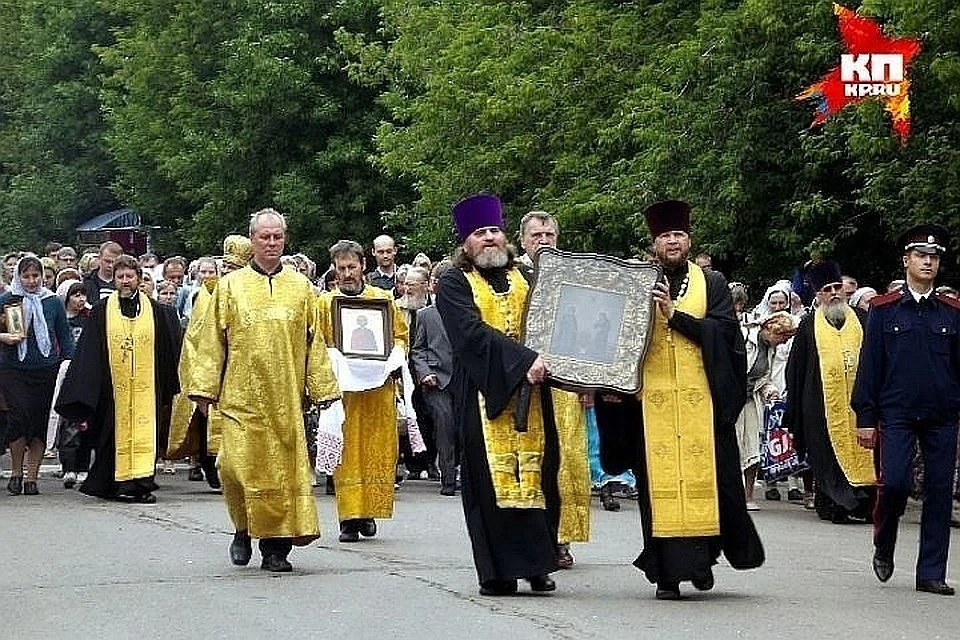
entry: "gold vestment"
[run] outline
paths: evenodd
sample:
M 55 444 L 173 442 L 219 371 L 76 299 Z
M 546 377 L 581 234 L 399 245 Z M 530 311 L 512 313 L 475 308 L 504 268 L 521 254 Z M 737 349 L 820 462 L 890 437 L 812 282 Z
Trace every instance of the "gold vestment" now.
M 587 446 L 586 417 L 584 407 L 580 402 L 578 394 L 553 388 L 551 392 L 559 444 L 560 458 L 558 473 L 558 484 L 560 500 L 560 519 L 558 535 L 558 542 L 563 543 L 588 541 L 590 533 L 590 513 L 591 487 Z
M 399 446 L 398 440 L 396 402 L 396 382 L 389 376 L 381 387 L 361 392 L 343 392 L 345 419 L 343 426 L 343 447 L 341 463 L 334 471 L 338 517 L 341 522 L 349 519 L 393 517 L 394 487 Z M 321 325 L 326 344 L 332 347 L 336 346 L 332 313 L 332 302 L 335 297 L 394 299 L 391 292 L 366 284 L 358 296 L 348 296 L 338 289 L 319 296 Z M 407 350 L 409 337 L 407 323 L 394 302 L 392 308 L 394 345 Z
M 316 403 L 340 396 L 323 341 L 319 335 L 316 296 L 308 279 L 288 268 L 268 277 L 249 266 L 225 275 L 217 284 L 202 320 L 187 388 L 189 397 L 213 399 L 208 415 L 209 429 L 223 434 L 217 464 L 227 507 L 237 531 L 246 529 L 253 538 L 289 537 L 300 546 L 320 537 L 317 509 L 312 487 L 313 471 L 309 465 L 303 421 L 304 391 Z
M 854 311 L 846 307 L 846 319 L 841 329 L 837 329 L 828 322 L 822 310 L 815 311 L 814 324 L 815 341 L 819 360 L 827 429 L 830 441 L 840 467 L 851 486 L 873 486 L 876 480 L 872 451 L 861 447 L 857 440 L 856 417 L 850 402 L 855 381 L 863 335 L 862 327 Z
M 128 318 L 121 313 L 118 293 L 114 292 L 106 300 L 106 332 L 108 359 L 113 387 L 115 431 L 115 468 L 114 479 L 119 482 L 140 478 L 152 477 L 155 471 L 156 451 L 156 402 L 155 383 L 154 318 L 150 300 L 145 294 L 138 292 L 140 309 L 136 317 Z
M 196 404 L 182 391 L 174 398 L 172 410 L 168 443 L 165 457 L 174 460 L 199 454 L 201 450 L 200 430 L 196 428 L 197 422 L 193 420 Z M 205 312 L 212 297 L 206 286 L 201 285 L 197 291 L 188 325 L 183 340 L 178 368 L 179 379 L 185 382 L 190 379 L 190 368 L 196 356 L 198 340 Z M 220 437 L 207 427 L 207 454 L 214 457 L 219 450 Z
M 501 508 L 545 508 L 545 500 L 541 485 L 541 472 L 544 443 L 544 431 L 539 393 L 532 393 L 528 418 L 528 430 L 520 433 L 515 429 L 514 414 L 517 398 L 516 393 L 502 413 L 492 420 L 487 417 L 483 395 L 478 393 L 481 418 L 488 463 L 497 504 Z M 509 288 L 500 294 L 476 271 L 468 271 L 464 273 L 473 293 L 473 297 L 482 321 L 512 339 L 519 341 L 523 315 L 529 286 L 517 268 L 507 271 Z
M 652 513 L 652 532 L 654 537 L 686 537 L 719 535 L 719 509 L 715 454 L 713 405 L 700 345 L 670 328 L 664 315 L 657 308 L 643 369 L 643 388 L 639 395 L 642 402 L 648 483 Z M 688 285 L 675 304 L 675 308 L 695 318 L 704 318 L 707 311 L 707 292 L 705 275 L 697 264 L 688 263 Z

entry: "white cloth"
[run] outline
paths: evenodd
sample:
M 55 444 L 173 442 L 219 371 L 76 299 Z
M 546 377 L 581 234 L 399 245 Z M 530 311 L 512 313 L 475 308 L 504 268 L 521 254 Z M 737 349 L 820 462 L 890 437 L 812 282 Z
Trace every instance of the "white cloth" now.
M 336 400 L 327 408 L 318 412 L 318 425 L 316 439 L 316 460 L 315 467 L 317 472 L 323 474 L 332 474 L 334 470 L 342 462 L 343 438 L 342 426 L 345 420 L 345 411 L 341 400 Z
M 48 417 L 48 427 L 46 437 L 46 450 L 50 451 L 56 449 L 56 438 L 58 430 L 60 417 L 54 409 L 61 386 L 67 370 L 70 364 L 70 360 L 64 360 L 60 365 L 55 385 L 55 389 Z
M 418 421 L 412 399 L 414 384 L 409 369 L 405 351 L 400 347 L 395 345 L 386 361 L 357 358 L 347 358 L 336 348 L 328 347 L 328 353 L 332 368 L 341 392 L 352 392 L 365 391 L 378 388 L 384 385 L 393 371 L 400 369 L 403 393 L 400 399 L 403 405 L 402 413 L 405 418 L 407 432 L 413 453 L 417 453 L 427 450 L 418 426 Z

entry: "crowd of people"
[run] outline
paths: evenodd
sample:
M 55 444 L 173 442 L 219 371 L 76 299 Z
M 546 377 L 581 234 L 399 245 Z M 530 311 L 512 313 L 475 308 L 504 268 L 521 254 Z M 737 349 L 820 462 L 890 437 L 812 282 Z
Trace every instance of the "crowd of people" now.
M 945 574 L 952 500 L 959 498 L 956 398 L 960 398 L 960 307 L 956 290 L 933 285 L 948 235 L 942 227 L 924 224 L 903 234 L 904 279 L 890 283 L 883 294 L 857 283 L 830 260 L 815 260 L 771 285 L 752 309 L 745 285 L 727 282 L 704 253 L 690 260 L 690 206 L 677 200 L 657 203 L 644 212 L 653 242 L 648 254 L 664 275 L 649 291 L 653 308 L 638 394 L 552 388 L 547 355 L 526 348 L 521 334 L 530 290 L 537 284 L 537 250 L 560 245 L 560 224 L 549 212 L 531 211 L 519 222 L 517 250 L 508 240 L 501 201 L 492 194 L 476 194 L 457 203 L 452 212 L 459 247 L 437 263 L 422 252 L 400 265 L 395 241 L 383 234 L 368 245 L 344 239 L 330 247 L 326 271 L 304 254 L 285 255 L 286 219 L 272 208 L 253 213 L 247 234 L 225 237 L 221 254 L 192 259 L 129 255 L 114 241 L 82 254 L 52 242 L 42 256 L 20 251 L 4 256 L 0 303 L 0 451 L 10 449 L 11 469 L 7 489 L 11 496 L 42 494 L 38 473 L 44 456 L 58 455 L 64 487 L 105 499 L 147 504 L 156 503 L 156 474 L 176 474 L 186 461 L 188 477 L 222 492 L 235 532 L 228 551 L 231 563 L 247 565 L 257 539 L 264 571 L 290 572 L 289 553 L 320 537 L 314 486 L 335 496 L 342 544 L 377 536 L 377 520 L 393 517 L 395 491 L 410 480 L 436 481 L 441 497 L 460 494 L 482 595 L 513 595 L 521 578 L 537 593 L 556 589 L 551 573 L 575 565 L 570 543 L 590 540 L 591 494 L 611 513 L 626 498 L 639 501 L 643 550 L 634 563 L 655 584 L 657 599 L 679 599 L 681 582 L 709 591 L 720 554 L 737 570 L 760 567 L 766 555 L 749 512 L 759 510 L 758 488 L 769 502 L 785 496 L 833 523 L 874 522 L 874 572 L 882 582 L 892 575 L 898 521 L 910 495 L 924 502 L 917 590 L 952 596 Z

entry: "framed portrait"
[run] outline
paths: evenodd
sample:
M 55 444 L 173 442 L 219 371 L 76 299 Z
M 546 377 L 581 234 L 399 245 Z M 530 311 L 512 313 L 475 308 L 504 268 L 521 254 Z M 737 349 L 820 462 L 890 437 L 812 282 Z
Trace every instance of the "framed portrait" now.
M 22 337 L 26 338 L 26 326 L 22 301 L 5 305 L 3 309 L 4 322 L 7 333 L 16 334 Z
M 573 253 L 543 246 L 535 256 L 536 273 L 524 320 L 524 345 L 543 355 L 549 369 L 551 384 L 573 390 L 604 390 L 635 394 L 641 388 L 640 367 L 647 348 L 653 317 L 652 287 L 662 278 L 662 268 L 653 263 L 594 254 Z
M 334 334 L 337 348 L 347 357 L 380 360 L 387 360 L 393 346 L 393 328 L 392 305 L 391 300 L 372 298 L 354 298 L 343 296 L 336 296 L 333 300 L 332 307 Z

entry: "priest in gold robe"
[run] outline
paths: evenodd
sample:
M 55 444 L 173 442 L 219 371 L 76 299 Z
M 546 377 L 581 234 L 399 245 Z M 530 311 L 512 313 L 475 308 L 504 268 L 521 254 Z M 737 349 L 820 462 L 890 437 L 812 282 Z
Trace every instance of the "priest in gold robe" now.
M 325 405 L 340 396 L 317 324 L 316 296 L 308 279 L 291 269 L 284 269 L 280 261 L 285 242 L 286 222 L 282 215 L 270 208 L 253 214 L 249 228 L 254 254 L 249 266 L 229 273 L 218 282 L 203 317 L 186 391 L 200 411 L 207 414 L 211 431 L 222 435 L 217 463 L 227 509 L 236 531 L 229 550 L 232 563 L 243 566 L 251 561 L 251 538 L 258 538 L 262 569 L 275 572 L 292 571 L 287 557 L 293 546 L 305 546 L 320 536 L 317 507 L 312 487 L 313 474 L 308 461 L 303 418 L 305 400 Z
M 150 504 L 156 502 L 154 477 L 157 454 L 157 438 L 161 415 L 169 410 L 172 399 L 179 389 L 176 367 L 180 346 L 180 328 L 174 309 L 156 303 L 139 290 L 141 271 L 137 260 L 130 256 L 119 256 L 114 267 L 116 291 L 93 307 L 70 364 L 56 402 L 56 411 L 67 420 L 87 425 L 84 435 L 96 454 L 94 462 L 79 491 L 92 496 Z
M 454 370 L 450 386 L 462 449 L 461 468 L 461 495 L 482 596 L 507 596 L 516 593 L 519 579 L 526 579 L 534 592 L 552 591 L 557 587 L 549 575 L 557 568 L 555 550 L 557 531 L 550 515 L 557 513 L 557 441 L 549 391 L 540 386 L 548 373 L 542 356 L 520 344 L 520 333 L 529 285 L 515 264 L 512 249 L 507 246 L 501 201 L 492 194 L 479 194 L 460 201 L 452 212 L 461 246 L 454 258 L 455 266 L 442 275 L 436 303 L 454 352 Z M 529 414 L 516 410 L 521 397 L 529 398 Z
M 214 463 L 220 446 L 221 434 L 209 428 L 207 417 L 197 410 L 196 405 L 184 392 L 174 398 L 166 456 L 169 461 L 189 457 L 197 458 L 210 488 L 220 488 L 219 477 Z M 180 380 L 189 381 L 191 368 L 197 353 L 204 315 L 211 299 L 217 280 L 216 276 L 205 280 L 195 293 L 190 318 L 184 336 L 178 370 Z M 224 253 L 223 270 L 227 273 L 247 266 L 252 256 L 252 246 L 248 237 L 237 235 L 230 235 L 225 238 L 223 244 Z
M 806 279 L 817 296 L 818 307 L 801 321 L 788 358 L 786 374 L 788 404 L 782 425 L 794 435 L 794 444 L 799 454 L 806 456 L 816 479 L 816 507 L 819 517 L 839 524 L 855 521 L 866 522 L 871 520 L 877 479 L 872 451 L 860 446 L 857 440 L 856 416 L 851 406 L 851 401 L 863 338 L 863 312 L 850 307 L 843 289 L 839 265 L 832 261 L 822 261 L 807 268 Z
M 714 584 L 712 569 L 721 552 L 736 570 L 761 566 L 765 554 L 754 525 L 747 513 L 734 425 L 747 399 L 745 347 L 725 278 L 718 271 L 705 271 L 690 260 L 690 206 L 681 201 L 666 201 L 651 206 L 644 212 L 653 239 L 655 257 L 664 269 L 664 280 L 656 284 L 653 293 L 656 308 L 642 373 L 642 391 L 635 396 L 598 397 L 596 407 L 603 467 L 613 474 L 632 467 L 637 479 L 645 548 L 634 563 L 656 587 L 657 599 L 680 599 L 680 581 L 690 581 L 697 590 L 710 590 Z
M 397 386 L 393 375 L 380 363 L 383 375 L 376 376 L 377 386 L 360 390 L 344 390 L 343 397 L 345 420 L 343 427 L 343 447 L 341 463 L 334 471 L 334 483 L 340 531 L 339 541 L 346 543 L 357 542 L 361 536 L 371 537 L 377 534 L 376 518 L 392 518 L 394 505 L 394 486 L 399 445 L 397 422 Z M 361 245 L 355 241 L 343 240 L 330 247 L 330 259 L 338 278 L 338 287 L 319 297 L 321 331 L 327 345 L 334 349 L 337 345 L 335 332 L 334 301 L 338 298 L 387 300 L 392 318 L 392 335 L 386 338 L 397 362 L 405 360 L 409 342 L 408 325 L 394 302 L 392 292 L 364 283 L 364 254 Z M 350 364 L 344 361 L 341 375 L 350 375 Z

